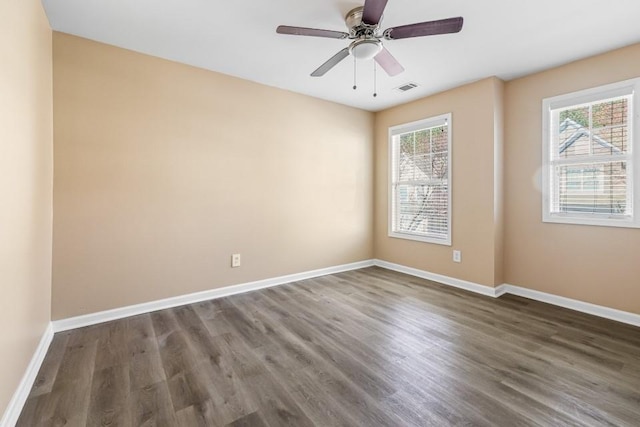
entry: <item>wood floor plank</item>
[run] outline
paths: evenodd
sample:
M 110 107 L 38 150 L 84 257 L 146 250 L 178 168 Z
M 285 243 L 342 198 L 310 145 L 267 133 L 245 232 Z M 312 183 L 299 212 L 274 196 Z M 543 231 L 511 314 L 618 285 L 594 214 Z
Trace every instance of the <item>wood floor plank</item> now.
M 136 390 L 166 380 L 165 372 L 163 367 L 158 345 L 150 315 L 141 315 L 128 319 L 128 331 L 126 347 L 129 355 L 129 368 L 130 386 L 131 390 Z
M 166 382 L 162 381 L 151 385 L 146 386 L 132 392 L 128 407 L 130 420 L 133 426 L 174 426 L 178 425 Z
M 638 426 L 640 418 L 640 329 L 511 295 L 494 299 L 376 267 L 372 267 L 297 282 L 262 290 L 160 311 L 56 334 L 20 417 L 17 426 L 88 425 L 151 426 L 439 426 L 456 425 L 497 426 Z
M 263 419 L 259 414 L 259 412 L 254 412 L 247 415 L 231 423 L 227 424 L 227 426 L 232 427 L 266 427 L 267 425 Z
M 281 365 L 274 369 L 276 375 L 285 380 L 289 391 L 292 398 L 312 421 L 315 425 L 334 426 L 351 426 L 357 424 L 356 420 L 352 416 L 352 412 L 348 411 L 344 406 L 336 404 L 329 391 L 322 386 L 313 375 L 310 375 L 308 370 L 304 369 L 290 370 L 286 370 L 285 365 Z M 275 354 L 269 357 L 270 361 L 275 365 L 278 359 Z
M 29 427 L 41 425 L 51 425 L 52 423 L 46 421 L 50 419 L 55 409 L 56 401 L 48 393 L 32 396 L 30 396 L 25 403 L 20 416 L 16 424 L 16 427 Z
M 101 371 L 106 368 L 128 364 L 129 360 L 129 354 L 127 350 L 128 332 L 128 321 L 113 321 L 105 324 L 105 331 L 98 340 L 95 367 L 95 371 Z
M 87 331 L 81 331 L 82 339 L 74 340 L 72 335 L 59 368 L 52 390 L 47 396 L 52 400 L 52 405 L 45 405 L 46 412 L 37 417 L 39 425 L 63 425 L 82 426 L 86 424 L 89 408 L 91 387 L 93 379 L 97 345 L 97 340 L 87 339 L 84 335 Z
M 189 406 L 176 412 L 176 421 L 178 426 L 193 427 L 211 427 L 224 426 L 220 417 L 216 416 L 216 411 L 213 402 L 208 400 Z
M 221 336 L 211 337 L 212 350 L 208 357 L 201 358 L 199 363 L 193 368 L 193 374 L 206 379 L 204 385 L 208 399 L 221 422 L 228 423 L 258 409 L 254 401 L 250 399 L 247 387 L 235 370 L 233 360 L 233 353 L 229 351 L 227 342 Z
M 129 370 L 127 365 L 116 365 L 94 372 L 91 391 L 89 408 L 87 420 L 87 425 L 96 426 L 109 426 L 113 425 L 122 426 L 127 426 L 131 425 L 130 414 L 127 407 L 130 397 Z
M 68 343 L 70 333 L 60 333 L 55 335 L 47 352 L 47 354 L 41 366 L 33 387 L 30 393 L 30 397 L 39 396 L 51 392 L 54 383 Z
M 267 372 L 264 374 L 255 376 L 250 379 L 250 383 L 247 381 L 248 390 L 252 400 L 258 405 L 260 413 L 268 426 L 293 426 L 298 427 L 313 426 L 313 423 L 299 406 L 293 399 L 288 391 L 270 374 Z

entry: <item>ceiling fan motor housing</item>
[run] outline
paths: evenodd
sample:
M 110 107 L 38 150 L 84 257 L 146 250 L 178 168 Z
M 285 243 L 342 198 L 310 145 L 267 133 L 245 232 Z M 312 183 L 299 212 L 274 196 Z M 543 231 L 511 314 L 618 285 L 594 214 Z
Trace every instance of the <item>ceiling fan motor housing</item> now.
M 349 11 L 345 17 L 345 22 L 349 30 L 353 30 L 362 24 L 362 18 L 364 7 L 360 6 L 362 7 L 357 7 Z
M 371 25 L 364 23 L 362 19 L 363 15 L 364 7 L 356 7 L 347 13 L 345 17 L 345 23 L 350 33 L 350 38 L 354 39 L 359 38 L 378 38 L 377 33 L 381 22 L 376 23 L 378 24 Z

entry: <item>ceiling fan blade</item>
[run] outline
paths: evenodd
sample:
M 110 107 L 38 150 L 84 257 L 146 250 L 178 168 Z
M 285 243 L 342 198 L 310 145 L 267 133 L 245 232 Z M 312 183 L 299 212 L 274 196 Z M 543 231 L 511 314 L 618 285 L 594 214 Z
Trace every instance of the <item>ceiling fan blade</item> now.
M 404 70 L 403 66 L 395 59 L 387 49 L 383 47 L 381 51 L 374 57 L 375 61 L 383 68 L 388 75 L 392 77 L 397 75 L 403 72 Z
M 323 76 L 327 72 L 348 56 L 349 56 L 349 48 L 345 48 L 340 51 L 323 64 L 310 75 L 313 77 L 319 77 Z
M 372 25 L 377 25 L 381 18 L 385 8 L 388 0 L 366 0 L 364 6 L 362 20 L 365 24 Z
M 459 32 L 462 28 L 463 24 L 463 18 L 460 17 L 446 19 L 412 24 L 390 28 L 384 31 L 384 37 L 391 40 L 426 36 Z
M 350 35 L 345 32 L 301 27 L 297 27 L 281 25 L 277 27 L 276 32 L 280 34 L 295 35 L 310 36 L 330 38 L 338 39 L 342 39 L 346 38 Z

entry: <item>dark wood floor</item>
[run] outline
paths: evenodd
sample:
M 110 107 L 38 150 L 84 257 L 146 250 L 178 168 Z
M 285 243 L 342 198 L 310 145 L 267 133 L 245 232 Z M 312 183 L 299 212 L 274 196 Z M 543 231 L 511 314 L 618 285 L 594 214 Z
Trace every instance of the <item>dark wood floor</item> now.
M 310 426 L 424 426 L 470 425 L 489 426 L 640 425 L 640 329 L 509 295 L 496 300 L 374 267 L 119 320 L 56 335 L 19 421 L 18 426 L 64 425 L 173 426 Z

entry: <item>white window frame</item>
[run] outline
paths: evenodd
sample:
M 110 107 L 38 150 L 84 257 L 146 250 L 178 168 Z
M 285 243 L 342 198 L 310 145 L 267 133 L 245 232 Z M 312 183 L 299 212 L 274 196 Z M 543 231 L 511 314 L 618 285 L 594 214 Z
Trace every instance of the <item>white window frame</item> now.
M 390 127 L 388 133 L 388 143 L 389 173 L 388 182 L 389 186 L 388 193 L 388 236 L 391 237 L 419 241 L 429 243 L 451 246 L 452 226 L 452 113 L 447 113 L 417 121 Z M 395 188 L 398 184 L 397 179 L 397 163 L 399 144 L 395 145 L 393 141 L 394 136 L 430 128 L 442 125 L 447 124 L 447 133 L 448 137 L 447 146 L 447 180 L 448 212 L 447 225 L 448 223 L 447 236 L 445 239 L 422 234 L 407 232 L 394 231 L 396 204 L 396 193 Z
M 624 81 L 557 96 L 543 99 L 542 106 L 543 127 L 542 162 L 542 222 L 615 227 L 640 228 L 640 171 L 640 113 L 640 78 Z M 628 140 L 629 148 L 627 156 L 621 157 L 600 157 L 576 159 L 576 164 L 612 160 L 617 158 L 627 160 L 627 203 L 631 203 L 631 215 L 551 212 L 551 197 L 555 197 L 551 188 L 553 182 L 552 145 L 553 130 L 552 115 L 554 110 L 594 103 L 599 101 L 628 95 L 632 96 L 629 103 Z

